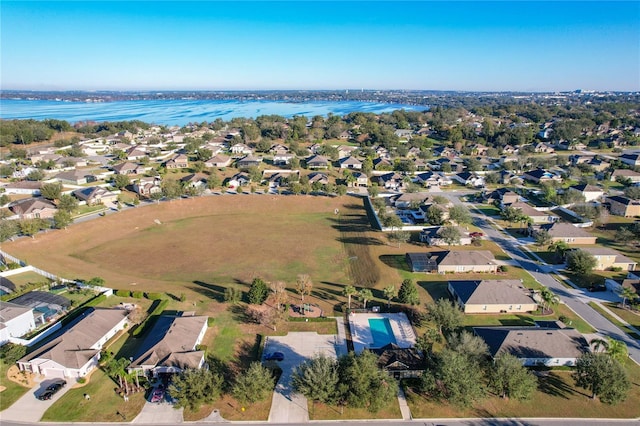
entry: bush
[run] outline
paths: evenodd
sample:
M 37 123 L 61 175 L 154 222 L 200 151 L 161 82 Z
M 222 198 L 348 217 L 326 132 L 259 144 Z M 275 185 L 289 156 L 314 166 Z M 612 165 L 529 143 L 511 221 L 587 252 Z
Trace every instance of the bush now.
M 147 299 L 152 300 L 161 300 L 165 299 L 165 295 L 162 293 L 146 293 L 145 296 Z
M 212 327 L 214 325 L 215 321 L 215 319 L 211 317 L 208 317 L 207 321 L 207 325 L 208 327 Z
M 506 265 L 500 265 L 498 268 L 498 272 L 504 273 L 508 271 L 508 269 Z
M 78 378 L 77 379 L 77 383 L 82 384 L 86 383 L 86 378 L 84 377 L 80 377 Z
M 144 298 L 144 293 L 141 291 L 135 291 L 131 293 L 131 296 L 134 298 L 140 299 Z
M 115 295 L 119 297 L 129 297 L 131 296 L 131 292 L 127 290 L 115 290 Z

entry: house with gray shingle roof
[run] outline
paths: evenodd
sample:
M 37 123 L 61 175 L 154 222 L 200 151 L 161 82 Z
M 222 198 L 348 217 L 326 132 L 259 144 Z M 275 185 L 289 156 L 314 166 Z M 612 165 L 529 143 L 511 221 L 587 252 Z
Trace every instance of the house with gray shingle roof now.
M 613 268 L 620 268 L 625 271 L 634 271 L 636 267 L 637 262 L 627 257 L 612 249 L 604 247 L 584 247 L 579 249 L 592 255 L 596 260 L 596 265 L 593 270 L 609 270 Z
M 452 281 L 448 281 L 448 288 L 449 292 L 457 302 L 465 313 L 498 313 L 531 312 L 536 310 L 538 306 L 537 302 L 533 298 L 530 291 L 523 286 L 520 280 L 506 279 L 504 280 L 486 280 Z
M 204 350 L 198 350 L 197 346 L 201 343 L 206 331 L 208 316 L 177 316 L 163 315 L 158 320 L 145 340 L 141 349 L 128 368 L 129 372 L 134 371 L 145 373 L 151 373 L 154 377 L 161 373 L 178 373 L 186 369 L 192 369 L 201 368 L 205 361 L 205 354 Z
M 551 237 L 553 242 L 562 241 L 570 245 L 591 244 L 596 244 L 597 237 L 592 235 L 583 229 L 564 222 L 555 222 L 551 224 L 545 224 L 537 226 L 533 226 L 528 229 L 532 237 L 542 230 L 546 230 Z
M 11 337 L 20 337 L 35 329 L 36 326 L 32 308 L 9 302 L 0 301 L 0 346 L 1 346 L 8 342 Z
M 483 339 L 489 348 L 490 355 L 494 358 L 504 353 L 509 353 L 520 359 L 525 366 L 545 365 L 550 366 L 573 366 L 578 358 L 589 350 L 587 341 L 581 334 L 574 329 L 566 328 L 520 327 L 473 327 L 474 333 Z
M 406 259 L 407 263 L 413 272 L 463 273 L 467 272 L 490 273 L 497 273 L 498 264 L 492 253 L 487 250 L 460 250 L 458 251 L 428 252 L 406 253 Z
M 48 377 L 63 377 L 77 379 L 85 376 L 98 365 L 101 351 L 105 343 L 126 326 L 128 311 L 121 309 L 90 308 L 69 326 L 65 328 L 49 341 L 31 352 L 17 362 L 19 368 L 23 371 L 28 371 Z

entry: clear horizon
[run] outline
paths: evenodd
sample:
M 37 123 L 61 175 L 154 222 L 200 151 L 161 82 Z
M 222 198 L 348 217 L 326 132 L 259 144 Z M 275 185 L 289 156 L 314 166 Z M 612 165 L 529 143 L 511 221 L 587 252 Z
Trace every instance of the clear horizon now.
M 63 2 L 1 1 L 0 90 L 67 91 L 249 91 L 274 90 L 416 90 L 483 92 L 550 92 L 582 90 L 631 92 L 640 90 L 640 2 L 577 2 L 427 2 L 208 2 Z

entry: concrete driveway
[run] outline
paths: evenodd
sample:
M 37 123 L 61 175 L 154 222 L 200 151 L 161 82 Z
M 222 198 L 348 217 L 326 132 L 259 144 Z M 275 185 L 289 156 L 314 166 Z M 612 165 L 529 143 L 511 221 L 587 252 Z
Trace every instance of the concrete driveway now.
M 155 424 L 172 424 L 183 423 L 183 408 L 177 409 L 173 407 L 173 404 L 165 401 L 161 403 L 152 403 L 147 401 L 140 413 L 135 418 L 132 423 Z
M 284 360 L 276 363 L 282 368 L 282 374 L 277 384 L 273 395 L 269 421 L 275 423 L 303 423 L 309 421 L 307 401 L 305 397 L 294 392 L 290 382 L 293 369 L 304 361 L 312 358 L 319 353 L 336 359 L 336 353 L 346 353 L 346 348 L 337 348 L 339 340 L 336 335 L 320 335 L 315 332 L 292 332 L 285 336 L 269 336 L 265 342 L 264 353 L 278 351 L 284 353 Z
M 50 400 L 42 401 L 37 399 L 37 396 L 41 394 L 49 385 L 53 383 L 56 379 L 44 379 L 31 389 L 10 407 L 0 413 L 0 418 L 5 421 L 38 422 L 42 417 L 48 408 L 52 406 L 56 401 L 72 387 L 74 383 L 67 380 L 67 385 L 55 394 Z

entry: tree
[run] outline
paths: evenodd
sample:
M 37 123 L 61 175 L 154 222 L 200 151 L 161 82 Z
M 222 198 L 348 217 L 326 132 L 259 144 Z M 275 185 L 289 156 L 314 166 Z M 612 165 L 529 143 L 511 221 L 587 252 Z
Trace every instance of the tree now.
M 586 353 L 578 358 L 573 376 L 577 386 L 581 387 L 592 392 L 592 399 L 599 397 L 603 403 L 614 404 L 624 401 L 631 386 L 629 379 L 625 370 L 620 363 L 608 355 L 600 353 Z
M 504 353 L 496 358 L 489 373 L 489 382 L 494 391 L 500 395 L 503 399 L 512 398 L 522 400 L 529 399 L 537 387 L 537 381 L 535 377 L 527 368 L 523 366 L 521 360 L 509 353 Z
M 556 295 L 549 289 L 547 287 L 543 287 L 540 291 L 540 297 L 543 303 L 543 312 L 548 311 L 551 306 L 555 306 L 560 302 L 560 298 Z
M 224 296 L 224 300 L 229 303 L 233 304 L 237 304 L 241 301 L 242 297 L 242 291 L 234 287 L 228 287 L 225 289 Z
M 590 343 L 593 347 L 595 352 L 601 350 L 608 355 L 619 362 L 623 362 L 628 356 L 628 349 L 626 345 L 623 341 L 617 340 L 607 336 L 607 340 L 601 339 L 593 339 Z
M 58 209 L 65 211 L 69 213 L 73 213 L 77 209 L 78 205 L 78 200 L 70 194 L 64 194 L 59 197 L 58 205 Z
M 619 290 L 619 294 L 623 299 L 623 307 L 625 307 L 627 299 L 631 301 L 637 297 L 637 295 L 634 289 L 630 287 L 623 287 Z
M 338 367 L 340 382 L 344 384 L 344 395 L 341 395 L 349 405 L 358 408 L 365 408 L 369 411 L 374 413 L 396 398 L 398 386 L 396 381 L 385 372 L 378 368 L 377 363 L 377 356 L 369 351 L 364 351 L 357 355 L 352 351 L 338 360 Z
M 565 241 L 559 240 L 554 242 L 549 245 L 548 250 L 554 252 L 557 258 L 562 259 L 563 259 L 566 252 L 569 248 L 569 246 Z
M 64 210 L 57 210 L 53 217 L 53 224 L 56 229 L 63 229 L 70 225 L 73 221 L 71 215 L 68 211 Z
M 387 228 L 391 228 L 392 230 L 397 229 L 401 229 L 403 226 L 402 220 L 395 214 L 392 214 L 388 215 L 384 215 L 381 219 L 383 226 Z
M 388 239 L 393 242 L 397 242 L 398 243 L 398 247 L 399 249 L 401 243 L 405 243 L 409 241 L 411 237 L 411 236 L 410 232 L 406 231 L 393 231 L 388 234 Z
M 311 400 L 327 404 L 334 403 L 338 398 L 338 393 L 340 380 L 338 372 L 338 365 L 337 361 L 322 354 L 320 354 L 309 360 L 305 361 L 293 370 L 291 381 L 293 389 Z
M 460 225 L 468 225 L 472 223 L 472 216 L 467 208 L 461 205 L 453 205 L 449 210 L 449 220 L 455 222 Z
M 375 198 L 379 195 L 380 191 L 379 187 L 376 185 L 372 185 L 367 189 L 368 193 L 371 198 Z
M 266 283 L 260 278 L 255 278 L 253 280 L 248 293 L 248 297 L 249 303 L 253 304 L 262 305 L 267 298 L 269 290 Z
M 296 288 L 297 292 L 301 295 L 301 300 L 304 304 L 304 296 L 310 294 L 312 290 L 313 286 L 313 282 L 308 274 L 298 274 L 296 281 Z
M 437 397 L 445 399 L 454 404 L 467 407 L 484 396 L 483 379 L 483 372 L 479 365 L 468 357 L 461 353 L 446 348 L 438 355 L 436 355 L 435 364 L 430 370 L 425 371 L 422 377 L 421 384 L 423 390 Z
M 163 196 L 169 199 L 174 199 L 179 197 L 184 193 L 182 185 L 180 181 L 176 179 L 163 179 L 161 184 L 161 188 Z
M 204 369 L 187 369 L 178 375 L 174 375 L 172 382 L 168 388 L 168 392 L 171 397 L 176 400 L 174 407 L 179 408 L 188 408 L 196 412 L 202 404 L 210 403 L 216 400 L 221 394 L 224 381 L 223 376 L 211 370 L 202 368 Z
M 516 222 L 521 221 L 520 220 L 522 216 L 522 211 L 521 209 L 509 206 L 506 206 L 506 207 L 502 209 L 500 214 L 504 220 L 512 224 Z
M 284 281 L 276 281 L 270 284 L 270 288 L 272 293 L 272 298 L 278 312 L 282 311 L 281 310 L 282 306 L 286 304 L 288 298 Z
M 23 345 L 15 344 L 9 342 L 0 347 L 0 357 L 6 365 L 11 365 L 16 363 L 20 359 L 26 355 L 27 351 L 27 347 Z
M 121 190 L 130 185 L 130 180 L 128 176 L 127 175 L 119 174 L 115 174 L 113 178 L 113 184 L 116 188 Z
M 49 200 L 56 200 L 60 198 L 63 187 L 61 182 L 55 182 L 53 183 L 47 183 L 42 185 L 40 192 L 41 196 Z
M 445 226 L 440 232 L 440 238 L 448 245 L 455 245 L 460 244 L 461 238 L 461 233 L 457 227 L 449 226 Z
M 351 285 L 348 285 L 343 288 L 343 295 L 347 296 L 348 298 L 348 309 L 351 309 L 351 297 L 356 294 L 357 294 L 357 291 L 355 287 Z
M 275 382 L 275 379 L 272 372 L 269 368 L 263 366 L 258 362 L 252 362 L 249 369 L 236 377 L 232 390 L 233 395 L 242 403 L 254 403 L 265 399 L 272 394 Z
M 390 304 L 391 300 L 395 297 L 396 293 L 396 288 L 394 285 L 390 285 L 384 288 L 383 287 L 383 291 L 384 295 L 388 302 L 388 308 L 390 308 Z
M 597 264 L 595 257 L 590 253 L 580 249 L 570 251 L 566 257 L 567 269 L 581 276 L 584 276 L 590 273 Z
M 398 298 L 401 303 L 407 303 L 413 305 L 419 305 L 420 302 L 418 290 L 415 284 L 412 279 L 405 279 L 402 283 L 400 288 L 398 292 Z
M 371 290 L 367 288 L 364 288 L 360 290 L 358 294 L 358 298 L 363 301 L 363 308 L 366 309 L 367 305 L 367 301 L 371 300 L 373 298 L 373 294 Z
M 448 338 L 447 343 L 447 347 L 452 350 L 466 355 L 481 365 L 489 354 L 489 348 L 482 338 L 473 334 L 466 330 L 464 330 L 458 333 L 452 333 Z
M 427 305 L 427 317 L 437 325 L 438 329 L 441 334 L 445 331 L 452 331 L 461 325 L 463 316 L 459 308 L 452 302 L 444 298 L 440 298 L 435 302 Z
M 19 227 L 17 222 L 13 220 L 6 220 L 2 219 L 0 222 L 0 242 L 3 242 L 17 235 L 19 231 Z
M 552 241 L 552 238 L 548 231 L 543 229 L 535 233 L 535 244 L 540 247 L 549 245 Z
M 426 218 L 428 223 L 435 226 L 441 226 L 444 222 L 444 211 L 439 207 L 435 203 L 427 209 L 427 213 Z
M 23 219 L 19 221 L 19 228 L 22 235 L 34 237 L 33 236 L 41 230 L 47 228 L 46 224 L 43 219 Z

